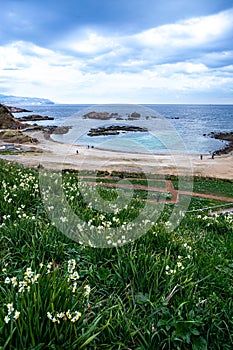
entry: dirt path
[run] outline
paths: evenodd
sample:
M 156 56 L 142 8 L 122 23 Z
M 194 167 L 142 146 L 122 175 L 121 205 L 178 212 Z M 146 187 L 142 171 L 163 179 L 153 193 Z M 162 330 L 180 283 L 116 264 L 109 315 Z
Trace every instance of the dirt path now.
M 228 197 L 209 194 L 193 192 L 189 191 L 178 190 L 174 189 L 174 187 L 171 180 L 165 180 L 166 184 L 165 188 L 150 186 L 141 185 L 137 184 L 133 184 L 133 188 L 136 189 L 140 190 L 151 191 L 162 193 L 167 192 L 171 193 L 171 199 L 169 200 L 161 201 L 157 199 L 155 200 L 149 200 L 150 202 L 155 203 L 161 202 L 172 203 L 177 203 L 179 199 L 179 195 L 185 195 L 197 197 L 222 201 L 226 202 L 233 203 L 233 198 Z M 132 187 L 127 184 L 119 183 L 113 183 L 103 182 L 106 177 L 104 178 L 97 178 L 103 180 L 102 182 L 90 181 L 86 181 L 87 184 L 94 186 L 102 186 L 116 188 L 128 189 L 132 188 Z M 135 180 L 134 178 L 123 178 L 126 180 L 130 180 L 134 179 Z M 137 180 L 139 180 L 138 177 Z M 152 180 L 154 179 L 149 179 Z
M 233 203 L 233 198 L 222 196 L 213 195 L 209 194 L 200 193 L 184 191 L 179 191 L 179 194 L 188 195 L 192 196 L 205 198 L 207 199 L 211 199 Z

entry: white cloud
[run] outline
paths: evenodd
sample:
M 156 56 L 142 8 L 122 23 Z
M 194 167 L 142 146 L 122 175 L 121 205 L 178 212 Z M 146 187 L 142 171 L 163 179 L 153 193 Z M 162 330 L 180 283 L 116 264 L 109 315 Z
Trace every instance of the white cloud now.
M 76 83 L 82 78 L 82 74 L 80 71 L 80 67 L 82 66 L 82 62 L 67 55 L 63 55 L 51 50 L 45 49 L 26 42 L 17 42 L 0 48 L 0 61 L 1 77 L 8 80 L 8 88 L 13 94 L 20 95 L 36 96 L 37 95 L 51 95 L 55 98 L 58 89 L 65 90 L 69 84 Z M 17 70 L 11 70 L 11 69 L 20 68 Z
M 183 62 L 176 62 L 178 63 L 166 64 L 162 64 L 157 66 L 157 70 L 159 71 L 160 75 L 166 76 L 166 77 L 176 73 L 188 74 L 199 73 L 207 72 L 209 70 L 208 69 L 205 65 L 201 63 Z
M 13 68 L 19 68 L 28 64 L 26 59 L 21 53 L 17 45 L 12 45 L 0 47 L 0 69 Z
M 74 56 L 85 58 L 84 69 L 96 71 L 121 72 L 129 71 L 136 72 L 144 69 L 148 66 L 152 67 L 155 65 L 166 63 L 173 63 L 182 61 L 192 61 L 200 59 L 200 56 L 207 52 L 219 52 L 228 50 L 227 46 L 231 41 L 230 37 L 233 32 L 233 10 L 228 10 L 215 15 L 193 18 L 172 24 L 157 27 L 132 35 L 110 35 L 110 33 L 101 34 L 90 29 L 79 31 L 75 31 L 55 45 L 65 52 L 67 51 Z
M 171 48 L 187 47 L 207 44 L 220 38 L 233 30 L 233 21 L 232 23 L 233 10 L 228 10 L 215 15 L 189 19 L 184 21 L 173 24 L 165 25 L 147 30 L 134 36 L 134 38 L 141 46 L 152 47 L 173 47 Z
M 77 53 L 90 55 L 88 54 L 96 55 L 100 54 L 117 49 L 118 44 L 115 41 L 113 37 L 104 36 L 97 33 L 88 29 L 87 31 L 76 31 L 65 38 L 65 40 L 60 42 L 59 46 L 75 52 Z

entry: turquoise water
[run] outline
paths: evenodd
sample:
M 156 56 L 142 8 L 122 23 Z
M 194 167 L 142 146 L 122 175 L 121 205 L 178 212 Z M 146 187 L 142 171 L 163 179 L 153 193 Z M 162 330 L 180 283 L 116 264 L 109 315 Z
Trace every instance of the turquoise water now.
M 222 147 L 227 143 L 205 136 L 212 132 L 226 132 L 233 131 L 233 105 L 147 105 L 145 115 L 139 120 L 130 122 L 126 121 L 110 121 L 83 120 L 80 111 L 84 111 L 89 106 L 91 111 L 95 108 L 90 105 L 49 105 L 47 106 L 30 106 L 29 109 L 33 109 L 33 114 L 38 114 L 51 116 L 55 118 L 55 121 L 37 122 L 37 124 L 50 125 L 72 125 L 72 131 L 66 135 L 57 135 L 53 137 L 59 141 L 92 146 L 100 148 L 122 151 L 127 151 L 147 153 L 163 153 L 182 152 L 185 148 L 189 153 L 202 154 L 212 152 Z M 91 137 L 86 135 L 90 128 L 105 125 L 119 124 L 144 126 L 148 128 L 149 132 L 143 133 L 129 133 L 112 136 L 105 136 Z M 132 113 L 138 107 L 142 115 L 143 107 L 119 105 L 112 106 L 107 105 L 102 108 L 113 112 L 117 107 L 122 115 L 127 114 L 127 109 L 130 107 Z M 16 116 L 26 115 L 31 113 L 24 113 Z M 145 116 L 149 117 L 148 121 Z

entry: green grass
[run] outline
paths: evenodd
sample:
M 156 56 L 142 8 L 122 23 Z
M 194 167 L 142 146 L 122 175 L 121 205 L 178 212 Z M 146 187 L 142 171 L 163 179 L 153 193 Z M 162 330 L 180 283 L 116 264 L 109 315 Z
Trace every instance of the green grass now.
M 3 155 L 12 155 L 20 153 L 19 152 L 7 150 L 0 150 L 0 154 Z
M 165 205 L 163 211 L 155 218 L 148 217 L 150 223 L 142 236 L 130 243 L 127 230 L 125 234 L 126 244 L 107 248 L 96 248 L 79 244 L 60 232 L 50 220 L 50 214 L 56 211 L 50 206 L 49 197 L 44 190 L 43 197 L 50 209 L 46 211 L 41 195 L 37 171 L 0 161 L 0 242 L 1 246 L 0 295 L 0 349 L 25 349 L 29 350 L 50 349 L 144 349 L 196 349 L 233 349 L 233 217 L 224 215 L 214 218 L 200 212 L 187 213 L 177 228 L 172 231 L 167 230 L 169 218 L 175 205 Z M 129 231 L 133 221 L 145 207 L 145 202 L 138 200 L 146 194 L 142 191 L 131 191 L 132 196 L 118 192 L 114 189 L 100 186 L 95 193 L 93 186 L 79 188 L 76 174 L 65 171 L 63 175 L 62 184 L 65 196 L 74 212 L 91 227 L 102 228 L 108 225 L 122 230 L 126 221 Z M 190 208 L 200 208 L 217 202 L 193 197 Z M 106 202 L 109 208 L 114 207 L 113 211 L 105 212 L 96 207 L 100 201 Z M 117 211 L 114 205 L 121 194 L 124 206 Z M 72 222 L 66 222 L 67 211 L 58 214 L 68 227 Z M 226 182 L 219 181 L 216 187 L 221 192 L 221 185 Z M 227 189 L 231 188 L 229 183 L 222 191 L 227 194 Z M 57 204 L 62 204 L 62 198 L 58 197 Z M 151 204 L 150 208 L 156 208 L 157 204 Z M 51 175 L 51 184 L 55 181 Z
M 190 183 L 193 179 L 193 192 L 196 192 L 209 194 L 213 194 L 217 196 L 224 196 L 228 197 L 233 198 L 233 181 L 229 180 L 216 179 L 212 178 L 204 178 L 194 177 L 194 178 L 190 180 L 189 178 L 187 181 L 188 188 Z M 178 179 L 175 177 L 169 177 L 172 181 L 175 189 L 178 189 Z M 185 181 L 181 183 L 183 187 L 182 190 L 186 190 L 185 185 Z
M 194 180 L 194 190 L 195 192 L 206 193 L 212 193 L 216 195 L 219 195 L 233 198 L 233 182 L 231 181 L 222 180 L 210 179 L 200 179 L 198 178 Z
M 224 207 L 228 208 L 233 207 L 229 202 L 219 201 L 221 200 L 209 199 L 197 197 L 192 197 L 188 208 L 189 211 L 194 210 L 200 210 L 206 208 L 214 208 L 210 210 L 214 210 L 223 209 Z M 190 196 L 182 195 L 180 195 L 180 198 L 183 198 L 184 200 L 190 198 Z
M 97 178 L 90 177 L 86 176 L 88 177 L 81 177 L 81 181 L 86 182 L 91 182 L 95 181 L 99 183 L 112 183 L 116 184 L 119 182 L 124 185 L 125 184 L 126 185 L 130 182 L 131 184 L 138 185 L 154 187 L 161 188 L 166 188 L 166 184 L 165 180 L 149 178 L 148 176 L 148 179 L 136 179 L 130 178 L 128 179 L 127 177 L 122 179 L 118 177 L 119 178 L 113 177 L 114 178 L 95 177 Z

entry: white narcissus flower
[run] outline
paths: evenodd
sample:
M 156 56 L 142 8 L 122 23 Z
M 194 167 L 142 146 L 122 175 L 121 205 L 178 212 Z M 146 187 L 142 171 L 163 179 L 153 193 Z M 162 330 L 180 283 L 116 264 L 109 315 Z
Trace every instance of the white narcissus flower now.
M 51 321 L 53 318 L 53 317 L 51 313 L 49 312 L 47 312 L 47 316 Z
M 10 279 L 12 280 L 11 281 L 14 287 L 18 285 L 17 279 L 18 278 L 14 277 Z
M 9 284 L 11 281 L 12 280 L 8 277 L 7 276 L 4 282 L 7 284 Z
M 14 319 L 18 319 L 20 315 L 20 312 L 19 311 L 15 311 Z
M 14 310 L 13 303 L 8 303 L 7 305 L 8 311 L 8 315 L 10 315 Z
M 8 315 L 4 317 L 4 322 L 7 323 L 11 320 L 10 319 Z
M 84 296 L 89 296 L 91 289 L 89 285 L 85 285 L 84 288 L 85 289 Z

